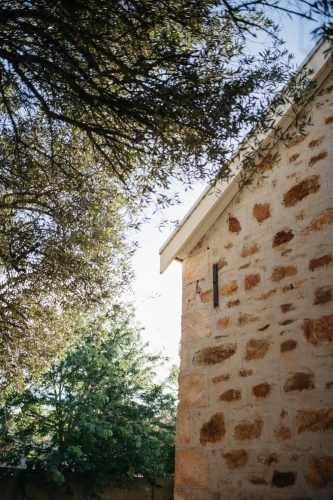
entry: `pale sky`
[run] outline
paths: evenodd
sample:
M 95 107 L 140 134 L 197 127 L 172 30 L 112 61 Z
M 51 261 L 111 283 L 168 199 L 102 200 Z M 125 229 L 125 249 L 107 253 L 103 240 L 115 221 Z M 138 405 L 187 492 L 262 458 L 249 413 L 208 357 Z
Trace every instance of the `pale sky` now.
M 163 217 L 155 214 L 149 224 L 145 224 L 137 237 L 140 247 L 133 258 L 133 266 L 136 276 L 133 286 L 137 320 L 145 330 L 141 333 L 143 340 L 150 343 L 150 352 L 160 351 L 171 360 L 171 364 L 179 365 L 178 348 L 180 340 L 181 302 L 181 263 L 173 262 L 162 276 L 159 271 L 159 250 L 174 228 L 164 228 L 162 232 L 156 227 Z M 283 18 L 283 26 L 282 37 L 289 42 L 285 45 L 295 56 L 295 65 L 299 65 L 305 58 L 314 46 L 315 42 L 310 34 L 314 27 L 313 23 L 299 19 L 293 19 Z M 181 205 L 165 210 L 163 216 L 169 220 L 182 219 L 205 188 L 204 183 L 195 187 L 193 191 L 180 191 Z

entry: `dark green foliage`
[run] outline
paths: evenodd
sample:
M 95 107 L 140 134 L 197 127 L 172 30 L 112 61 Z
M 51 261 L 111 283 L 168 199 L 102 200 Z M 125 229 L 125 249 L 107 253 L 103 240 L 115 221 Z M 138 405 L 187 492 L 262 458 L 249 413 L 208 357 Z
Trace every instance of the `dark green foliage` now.
M 59 484 L 64 481 L 64 473 L 74 471 L 93 481 L 108 479 L 110 475 L 131 477 L 140 475 L 151 480 L 172 475 L 174 459 L 175 394 L 169 383 L 154 382 L 154 370 L 163 360 L 158 356 L 149 355 L 140 340 L 138 329 L 127 322 L 118 327 L 97 334 L 93 332 L 86 335 L 77 347 L 68 354 L 65 360 L 51 368 L 40 383 L 32 383 L 23 394 L 13 394 L 4 401 L 0 408 L 1 427 L 0 434 L 0 462 L 16 467 L 25 456 L 28 470 L 45 470 L 49 478 Z
M 278 40 L 272 37 L 271 49 L 253 55 L 240 31 L 251 28 L 255 34 L 263 30 L 274 32 L 274 24 L 255 9 L 229 11 L 226 3 L 217 1 L 157 0 L 116 1 L 111 3 L 105 0 L 47 1 L 10 0 L 2 2 L 0 40 L 1 91 L 3 98 L 3 115 L 14 142 L 21 146 L 18 150 L 19 157 L 24 156 L 27 148 L 43 147 L 43 141 L 26 139 L 18 126 L 25 119 L 25 127 L 34 122 L 37 110 L 45 119 L 42 128 L 47 136 L 58 143 L 58 127 L 64 125 L 80 130 L 88 140 L 110 177 L 120 181 L 127 189 L 140 196 L 156 190 L 156 186 L 168 186 L 172 176 L 187 181 L 218 172 L 231 154 L 231 139 L 239 139 L 239 133 L 255 123 L 258 117 L 258 106 L 263 107 L 269 102 L 277 87 L 288 80 L 289 67 L 279 48 Z M 51 143 L 47 143 L 47 154 L 52 157 Z M 17 101 L 18 108 L 13 108 L 12 99 Z M 76 154 L 69 146 L 68 155 Z

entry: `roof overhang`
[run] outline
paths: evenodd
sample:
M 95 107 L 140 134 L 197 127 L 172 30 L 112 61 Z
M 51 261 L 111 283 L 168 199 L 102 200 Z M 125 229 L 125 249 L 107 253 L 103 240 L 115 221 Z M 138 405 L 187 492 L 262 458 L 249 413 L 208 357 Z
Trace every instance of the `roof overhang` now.
M 214 185 L 208 186 L 182 220 L 179 225 L 166 241 L 160 249 L 160 272 L 163 273 L 174 259 L 183 261 L 190 253 L 194 247 L 210 228 L 224 210 L 239 191 L 240 172 L 239 169 L 239 160 L 237 151 L 230 163 L 231 180 L 218 180 Z M 305 67 L 313 70 L 312 79 L 317 80 L 319 87 L 327 77 L 331 70 L 331 58 L 324 55 L 325 50 L 329 48 L 328 42 L 320 42 L 309 54 L 300 67 L 301 70 Z M 277 142 L 270 133 L 257 135 L 255 138 L 245 140 L 242 146 L 249 147 L 253 147 L 260 142 L 264 148 L 270 144 L 271 150 Z M 285 132 L 291 124 L 294 118 L 294 114 L 292 105 L 285 105 L 282 113 L 275 123 L 275 127 L 280 127 Z

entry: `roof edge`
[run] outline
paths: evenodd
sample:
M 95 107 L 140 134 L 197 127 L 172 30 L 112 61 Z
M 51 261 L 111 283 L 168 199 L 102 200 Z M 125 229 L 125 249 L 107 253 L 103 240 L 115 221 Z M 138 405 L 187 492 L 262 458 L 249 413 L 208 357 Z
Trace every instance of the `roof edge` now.
M 230 161 L 230 169 L 232 173 L 232 180 L 220 180 L 213 184 L 208 185 L 203 192 L 185 215 L 177 227 L 171 234 L 160 248 L 159 253 L 161 257 L 160 262 L 160 272 L 163 273 L 174 259 L 183 260 L 189 253 L 188 249 L 183 251 L 189 244 L 195 245 L 214 222 L 213 218 L 219 216 L 239 190 L 239 180 L 240 172 L 237 167 L 236 160 L 240 147 L 247 143 L 251 144 L 248 135 L 236 151 Z M 327 76 L 323 70 L 329 63 L 329 58 L 325 59 L 324 54 L 325 46 L 329 44 L 323 40 L 317 43 L 298 68 L 299 72 L 308 65 L 315 71 L 311 79 L 318 79 L 318 85 L 319 87 Z M 285 107 L 284 113 L 276 124 L 276 126 L 286 125 L 285 130 L 289 127 L 293 120 L 293 116 L 288 115 L 292 108 L 291 105 Z M 267 133 L 262 135 L 261 139 L 263 143 L 269 141 L 271 130 Z M 197 228 L 203 226 L 199 232 Z M 272 144 L 272 148 L 275 146 L 276 142 Z M 319 49 L 323 49 L 321 53 Z

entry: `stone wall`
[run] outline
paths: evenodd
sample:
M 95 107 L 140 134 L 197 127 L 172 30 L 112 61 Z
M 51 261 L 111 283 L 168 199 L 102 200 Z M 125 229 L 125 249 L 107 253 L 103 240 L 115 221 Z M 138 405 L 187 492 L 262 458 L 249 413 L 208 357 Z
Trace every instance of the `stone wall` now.
M 306 130 L 306 135 L 294 137 L 287 145 L 278 144 L 279 160 L 266 159 L 259 169 L 268 176 L 263 180 L 255 178 L 253 184 L 234 199 L 183 263 L 183 304 L 175 490 L 175 500 L 288 499 L 333 499 L 333 182 L 333 79 L 332 74 L 323 85 L 323 92 L 305 113 L 311 114 L 312 124 Z M 213 307 L 212 266 L 218 262 L 219 274 L 219 307 Z

